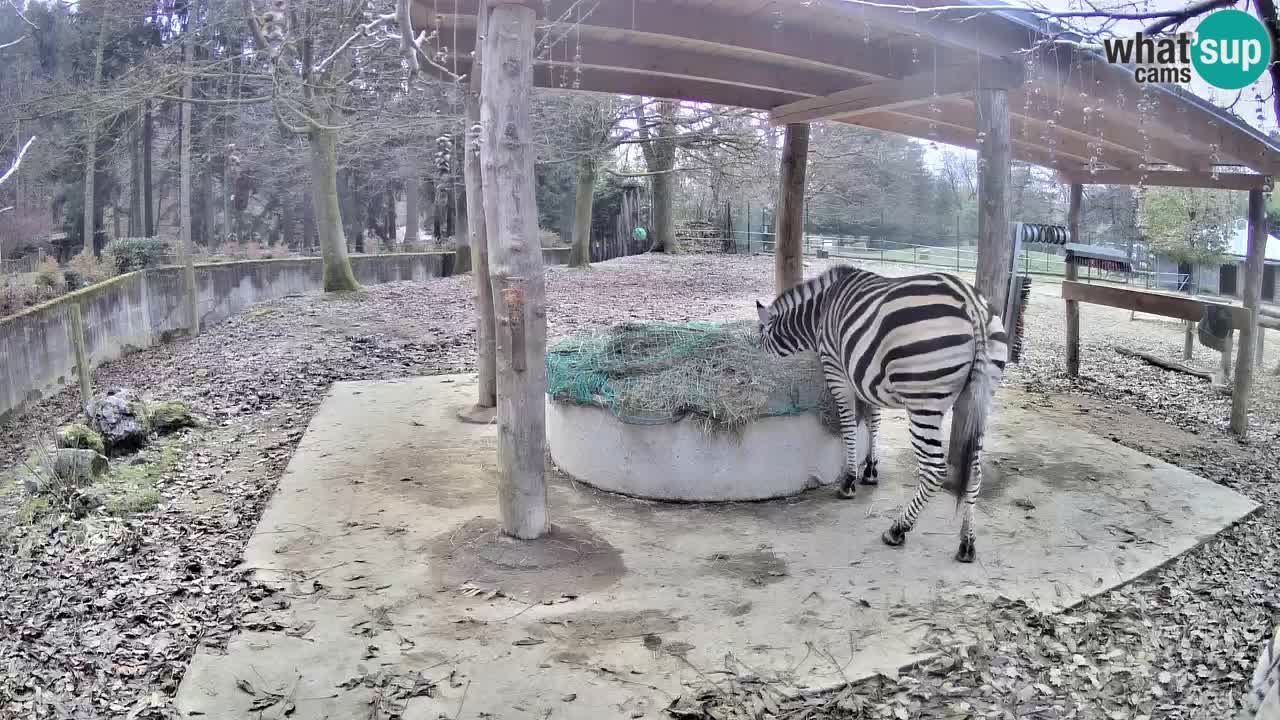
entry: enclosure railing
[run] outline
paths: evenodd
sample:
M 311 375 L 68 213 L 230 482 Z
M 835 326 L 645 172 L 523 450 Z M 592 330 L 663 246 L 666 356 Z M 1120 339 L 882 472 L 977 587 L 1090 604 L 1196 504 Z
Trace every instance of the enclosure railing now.
M 958 272 L 973 271 L 977 266 L 977 250 L 972 246 L 921 245 L 891 241 L 877 241 L 858 237 L 815 234 L 805 234 L 803 249 L 804 255 L 815 256 L 821 250 L 831 257 L 908 264 L 954 270 Z M 1186 292 L 1192 276 L 1184 273 L 1137 271 L 1130 273 L 1102 271 L 1086 267 L 1082 270 L 1080 280 L 1085 282 L 1096 281 L 1122 284 L 1149 289 L 1164 289 Z M 1062 254 L 1024 248 L 1020 262 L 1022 271 L 1027 274 L 1057 277 L 1065 277 L 1065 260 Z M 732 245 L 740 252 L 754 252 L 773 253 L 776 240 L 773 232 L 734 231 Z

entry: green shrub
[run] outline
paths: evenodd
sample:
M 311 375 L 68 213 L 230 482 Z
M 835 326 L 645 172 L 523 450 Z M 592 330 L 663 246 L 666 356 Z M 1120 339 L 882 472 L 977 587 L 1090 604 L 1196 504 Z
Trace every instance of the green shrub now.
M 68 262 L 65 275 L 69 291 L 107 280 L 116 274 L 113 263 L 90 254 L 88 255 L 77 255 Z
M 51 258 L 46 257 L 39 264 L 36 269 L 36 278 L 38 283 L 43 286 L 56 293 L 62 293 L 66 288 L 66 282 L 62 271 L 59 267 L 56 261 Z
M 125 273 L 157 266 L 163 263 L 171 252 L 169 242 L 156 238 L 127 238 L 114 241 L 111 245 L 111 254 L 114 259 L 116 272 Z

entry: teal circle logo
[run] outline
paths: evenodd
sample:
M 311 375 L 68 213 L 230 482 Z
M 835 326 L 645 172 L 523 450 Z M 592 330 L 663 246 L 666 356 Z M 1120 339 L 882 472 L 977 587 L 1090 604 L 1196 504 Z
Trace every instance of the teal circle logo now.
M 1195 49 L 1192 54 L 1192 61 L 1199 75 L 1209 84 L 1219 89 L 1234 90 L 1246 87 L 1258 80 L 1271 62 L 1273 50 L 1266 28 L 1254 15 L 1240 10 L 1229 9 L 1215 12 L 1204 18 L 1196 29 Z

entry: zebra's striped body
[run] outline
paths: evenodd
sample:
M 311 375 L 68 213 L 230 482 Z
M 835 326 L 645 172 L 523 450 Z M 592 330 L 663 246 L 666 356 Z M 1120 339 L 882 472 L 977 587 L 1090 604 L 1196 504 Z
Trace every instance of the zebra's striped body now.
M 864 485 L 878 482 L 877 436 L 880 409 L 906 409 L 921 482 L 915 495 L 883 537 L 888 544 L 901 545 L 926 503 L 943 486 L 948 458 L 943 454 L 942 419 L 955 407 L 953 421 L 962 447 L 951 447 L 950 461 L 956 476 L 955 493 L 965 506 L 958 559 L 968 562 L 974 558 L 973 508 L 981 485 L 980 464 L 981 443 L 995 388 L 1001 381 L 1008 351 L 1001 318 L 967 282 L 944 272 L 893 279 L 841 265 L 782 293 L 768 308 L 758 303 L 762 344 L 767 351 L 783 356 L 802 351 L 817 351 L 826 381 L 839 408 L 847 461 L 840 494 L 851 498 L 858 475 Z

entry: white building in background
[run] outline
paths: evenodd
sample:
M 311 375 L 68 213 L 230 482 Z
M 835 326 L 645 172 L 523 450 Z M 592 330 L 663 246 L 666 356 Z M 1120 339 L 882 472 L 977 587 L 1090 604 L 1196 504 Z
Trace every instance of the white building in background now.
M 1187 291 L 1186 285 L 1189 279 L 1191 290 L 1198 293 L 1240 298 L 1243 289 L 1244 271 L 1248 242 L 1248 229 L 1246 220 L 1239 220 L 1232 226 L 1227 261 L 1222 264 L 1192 266 L 1188 264 L 1180 264 L 1162 255 L 1155 255 L 1156 285 L 1163 289 Z M 1280 239 L 1271 234 L 1268 239 L 1265 254 L 1262 299 L 1266 302 L 1280 301 L 1276 286 L 1280 263 Z

